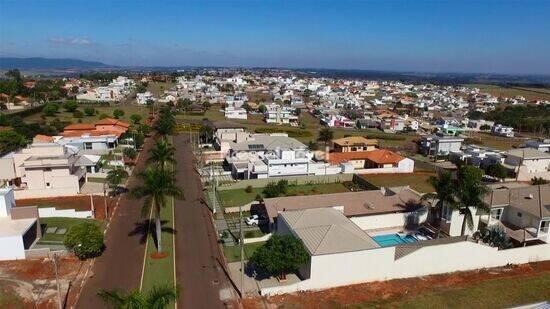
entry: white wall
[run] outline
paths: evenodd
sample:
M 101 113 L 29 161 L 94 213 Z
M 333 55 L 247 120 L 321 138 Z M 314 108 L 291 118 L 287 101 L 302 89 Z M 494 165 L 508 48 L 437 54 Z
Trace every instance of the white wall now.
M 53 217 L 58 217 L 81 218 L 91 218 L 92 216 L 92 211 L 77 211 L 74 209 L 59 209 L 59 210 L 53 207 L 46 207 L 44 208 L 38 208 L 39 216 L 40 218 Z
M 23 241 L 22 236 L 18 235 L 14 236 L 8 236 L 0 237 L 0 260 L 4 260 L 23 259 L 25 258 L 25 253 Z
M 381 228 L 396 227 L 402 227 L 406 225 L 406 220 L 408 213 L 392 213 L 390 214 L 372 215 L 366 216 L 354 217 L 350 217 L 350 220 L 357 225 L 363 230 L 377 229 Z M 419 223 L 422 223 L 426 221 L 428 214 L 428 210 L 423 212 L 418 212 Z
M 503 250 L 468 241 L 462 241 L 454 243 L 422 247 L 396 260 L 394 256 L 396 247 L 390 247 L 329 255 L 313 256 L 311 260 L 311 273 L 310 278 L 295 284 L 291 284 L 277 287 L 261 288 L 262 295 L 279 294 L 300 291 L 321 289 L 366 282 L 404 278 L 417 277 L 421 276 L 504 266 L 510 264 L 520 264 L 550 260 L 550 244 L 546 244 Z

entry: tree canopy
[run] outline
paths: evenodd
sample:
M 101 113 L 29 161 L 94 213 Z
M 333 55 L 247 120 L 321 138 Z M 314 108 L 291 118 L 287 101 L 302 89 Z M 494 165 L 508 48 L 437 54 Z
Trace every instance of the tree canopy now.
M 265 244 L 257 249 L 249 260 L 254 263 L 259 267 L 274 276 L 280 276 L 284 278 L 284 275 L 289 272 L 297 271 L 299 267 L 307 263 L 309 256 L 301 241 L 291 235 L 282 235 L 274 234 Z

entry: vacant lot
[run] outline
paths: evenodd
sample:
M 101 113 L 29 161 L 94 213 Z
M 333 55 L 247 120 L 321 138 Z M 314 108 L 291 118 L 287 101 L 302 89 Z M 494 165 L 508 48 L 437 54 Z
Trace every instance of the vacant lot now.
M 516 147 L 525 142 L 523 139 L 517 138 L 510 138 L 495 136 L 488 133 L 483 133 L 479 132 L 481 133 L 476 133 L 471 135 L 471 141 L 472 141 L 479 145 L 494 148 L 500 150 L 509 150 Z
M 225 190 L 219 191 L 219 196 L 222 201 L 224 207 L 236 207 L 247 204 L 255 200 L 255 199 L 258 194 L 262 194 L 263 188 L 253 188 L 251 192 L 247 192 L 243 189 Z M 348 192 L 349 190 L 341 183 L 329 183 L 331 184 L 297 185 L 289 186 L 286 196 L 301 195 L 326 194 L 331 193 Z
M 483 92 L 489 93 L 494 96 L 501 97 L 507 97 L 512 98 L 519 95 L 524 97 L 528 100 L 550 100 L 550 89 L 546 88 L 513 87 L 504 87 L 495 85 L 479 84 L 470 84 L 465 86 L 480 88 L 479 89 Z
M 550 261 L 538 263 L 493 269 L 448 274 L 361 284 L 314 292 L 290 294 L 266 298 L 248 299 L 244 301 L 244 308 L 263 308 L 272 306 L 278 308 L 504 308 L 522 304 L 532 303 L 550 299 L 550 290 L 548 286 L 550 282 Z
M 402 186 L 409 185 L 413 189 L 421 193 L 426 193 L 435 191 L 434 189 L 428 181 L 430 176 L 434 176 L 437 174 L 430 172 L 416 172 L 409 174 L 388 174 L 366 175 L 361 175 L 361 177 L 377 187 L 389 187 Z

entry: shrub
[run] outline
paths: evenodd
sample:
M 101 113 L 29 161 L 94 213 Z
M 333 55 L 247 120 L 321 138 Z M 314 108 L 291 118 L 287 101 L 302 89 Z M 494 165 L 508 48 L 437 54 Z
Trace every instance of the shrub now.
M 245 192 L 248 193 L 252 193 L 253 191 L 253 187 L 250 185 L 249 185 L 245 188 Z
M 73 116 L 74 118 L 78 118 L 79 119 L 84 117 L 84 115 L 81 111 L 77 110 L 73 112 Z
M 262 246 L 256 250 L 250 259 L 250 261 L 256 264 L 259 268 L 263 269 L 273 276 L 279 276 L 284 279 L 287 272 L 297 271 L 299 267 L 307 262 L 309 258 L 309 255 L 303 246 L 302 242 L 296 238 L 290 235 L 280 236 L 282 235 L 275 234 Z
M 88 116 L 93 116 L 95 114 L 96 110 L 92 107 L 85 107 L 84 110 L 84 114 Z
M 108 117 L 110 116 L 104 113 L 101 114 L 97 117 L 101 120 L 106 118 L 110 118 Z
M 49 117 L 53 116 L 57 113 L 59 109 L 59 105 L 56 103 L 47 103 L 42 110 L 44 114 L 45 115 Z
M 68 112 L 73 112 L 77 110 L 78 106 L 77 102 L 72 100 L 68 101 L 67 101 L 63 104 L 63 108 Z
M 79 258 L 83 260 L 85 259 L 100 256 L 104 249 L 104 235 L 97 223 L 93 222 L 85 222 L 78 224 L 71 227 L 64 240 L 64 245 L 70 250 Z
M 119 119 L 120 117 L 124 116 L 125 112 L 123 110 L 119 109 L 115 109 L 114 111 L 113 109 L 113 116 L 115 119 Z

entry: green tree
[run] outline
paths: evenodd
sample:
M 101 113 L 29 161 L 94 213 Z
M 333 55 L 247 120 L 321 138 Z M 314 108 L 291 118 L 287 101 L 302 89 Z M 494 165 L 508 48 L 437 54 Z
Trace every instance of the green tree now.
M 119 119 L 120 117 L 124 116 L 125 112 L 123 110 L 119 109 L 115 109 L 114 111 L 113 109 L 113 116 L 115 119 Z
M 83 118 L 84 116 L 84 115 L 81 111 L 77 110 L 76 109 L 73 113 L 73 117 L 79 119 Z
M 162 309 L 167 307 L 178 298 L 178 291 L 172 287 L 166 286 L 156 286 L 147 292 L 142 292 L 136 289 L 126 293 L 116 290 L 109 291 L 105 290 L 101 290 L 98 295 L 105 303 L 113 308 L 122 309 Z
M 78 107 L 78 103 L 76 101 L 72 100 L 68 100 L 63 104 L 63 108 L 68 112 L 72 112 L 76 111 Z
M 487 125 L 488 124 L 484 124 L 480 126 L 480 130 L 483 131 L 487 131 L 491 129 L 491 126 Z
M 135 124 L 139 124 L 141 122 L 142 118 L 142 116 L 138 114 L 133 114 L 130 116 L 130 120 Z
M 200 139 L 205 143 L 208 143 L 212 141 L 213 137 L 214 131 L 212 127 L 207 125 L 204 125 L 200 127 L 199 132 Z
M 125 156 L 130 159 L 133 160 L 137 157 L 137 151 L 133 148 L 128 147 L 123 150 L 124 157 Z
M 147 161 L 149 163 L 155 164 L 157 166 L 162 170 L 166 170 L 168 162 L 174 164 L 176 162 L 174 158 L 175 153 L 175 149 L 166 139 L 162 139 L 157 141 L 155 145 L 149 152 L 149 157 Z
M 106 180 L 109 185 L 109 187 L 114 191 L 112 191 L 116 196 L 116 191 L 124 179 L 128 177 L 128 173 L 122 168 L 120 167 L 116 167 L 118 168 L 111 169 L 107 174 Z
M 51 117 L 55 115 L 59 110 L 59 105 L 56 103 L 48 103 L 43 107 L 42 112 L 43 112 L 45 116 Z
M 441 218 L 442 209 L 445 207 L 452 207 L 455 203 L 455 197 L 457 190 L 456 184 L 453 178 L 451 173 L 447 171 L 442 171 L 444 172 L 439 173 L 437 177 L 431 176 L 427 181 L 435 188 L 436 192 L 434 193 L 427 193 L 422 196 L 421 200 L 426 201 L 437 201 L 434 208 L 435 219 Z
M 89 116 L 93 116 L 95 114 L 96 110 L 92 107 L 85 107 L 84 110 L 85 115 Z
M 490 165 L 486 168 L 486 174 L 493 177 L 503 180 L 507 177 L 508 173 L 508 170 L 502 164 L 498 163 Z
M 3 131 L 0 131 L 0 154 L 2 154 L 16 150 L 27 145 L 27 141 L 24 135 L 21 134 L 12 130 L 7 130 Z
M 488 190 L 486 186 L 482 184 L 483 171 L 477 167 L 471 166 L 463 166 L 458 171 L 457 184 L 458 190 L 456 196 L 457 203 L 455 203 L 453 208 L 459 211 L 464 217 L 462 227 L 462 235 L 465 234 L 466 225 L 472 231 L 474 224 L 473 218 L 478 211 L 487 213 L 490 209 L 483 199 Z
M 100 256 L 104 249 L 104 235 L 98 224 L 95 222 L 88 221 L 72 226 L 69 230 L 64 239 L 64 245 L 80 259 L 85 259 Z
M 176 122 L 174 116 L 170 110 L 171 109 L 165 108 L 161 110 L 159 117 L 155 125 L 157 132 L 162 135 L 171 135 L 173 132 L 175 128 Z
M 286 273 L 296 271 L 309 260 L 309 255 L 300 240 L 290 235 L 282 235 L 274 234 L 265 244 L 257 249 L 251 257 L 250 261 L 257 265 L 259 268 L 263 269 L 273 276 L 278 276 L 281 278 L 286 278 Z
M 267 108 L 264 104 L 260 104 L 258 108 L 258 111 L 263 114 L 263 113 L 267 112 Z
M 157 168 L 153 168 L 139 174 L 143 181 L 143 185 L 136 187 L 131 190 L 131 195 L 136 198 L 145 198 L 142 208 L 142 215 L 147 216 L 152 208 L 155 214 L 155 222 L 156 230 L 155 234 L 156 238 L 157 252 L 162 252 L 161 242 L 161 235 L 162 227 L 160 217 L 161 208 L 165 207 L 167 202 L 167 197 L 179 197 L 183 196 L 183 192 L 176 184 L 175 176 L 172 172 Z
M 15 81 L 20 81 L 22 80 L 22 76 L 20 71 L 17 69 L 10 69 L 4 74 L 7 78 L 17 80 Z
M 333 138 L 334 133 L 333 132 L 330 128 L 326 127 L 323 127 L 319 132 L 319 140 L 324 142 L 326 146 Z

